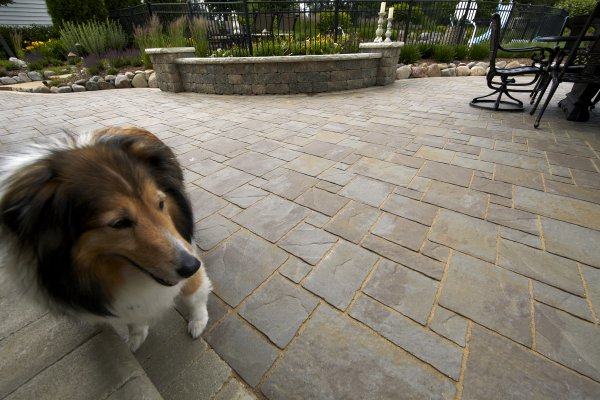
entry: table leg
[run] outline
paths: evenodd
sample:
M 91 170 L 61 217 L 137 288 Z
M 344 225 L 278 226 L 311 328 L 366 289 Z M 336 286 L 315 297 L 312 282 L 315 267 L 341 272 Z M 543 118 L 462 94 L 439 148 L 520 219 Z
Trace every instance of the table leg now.
M 589 120 L 589 108 L 595 95 L 600 89 L 600 85 L 590 84 L 574 84 L 572 88 L 571 92 L 567 93 L 566 97 L 558 103 L 559 107 L 562 109 L 566 116 L 566 119 L 570 121 L 575 121 L 584 122 Z

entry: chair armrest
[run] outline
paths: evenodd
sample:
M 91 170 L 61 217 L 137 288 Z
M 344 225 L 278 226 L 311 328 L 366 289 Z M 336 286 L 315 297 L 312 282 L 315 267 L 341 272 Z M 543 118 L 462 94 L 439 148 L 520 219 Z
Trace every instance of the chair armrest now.
M 504 51 L 518 53 L 536 51 L 542 51 L 543 53 L 547 51 L 551 54 L 555 51 L 553 48 L 547 47 L 536 47 L 516 48 L 505 48 L 499 45 L 499 49 Z

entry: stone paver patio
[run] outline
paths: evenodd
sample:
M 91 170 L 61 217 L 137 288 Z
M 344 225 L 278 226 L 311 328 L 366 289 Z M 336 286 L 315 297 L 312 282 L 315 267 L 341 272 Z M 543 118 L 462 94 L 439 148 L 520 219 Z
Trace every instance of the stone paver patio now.
M 0 399 L 136 399 L 350 399 L 600 399 L 600 114 L 596 110 L 588 123 L 565 122 L 555 103 L 569 88 L 561 87 L 537 131 L 529 114 L 493 113 L 468 107 L 469 99 L 486 91 L 483 78 L 403 80 L 386 87 L 314 96 L 221 96 L 164 93 L 150 88 L 56 95 L 40 95 L 0 92 L 0 140 L 2 153 L 31 141 L 42 142 L 67 130 L 82 132 L 106 126 L 134 125 L 150 129 L 172 147 L 182 162 L 195 213 L 198 244 L 215 288 L 209 304 L 210 321 L 202 340 L 193 341 L 186 335 L 182 313 L 174 309 L 152 328 L 148 340 L 134 356 L 114 332 L 58 319 L 27 302 L 0 271 Z

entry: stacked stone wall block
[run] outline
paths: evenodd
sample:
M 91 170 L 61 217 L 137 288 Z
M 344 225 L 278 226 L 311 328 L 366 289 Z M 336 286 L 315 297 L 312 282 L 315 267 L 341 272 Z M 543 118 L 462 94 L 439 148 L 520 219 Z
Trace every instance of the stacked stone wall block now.
M 220 94 L 223 94 L 228 95 L 233 94 L 233 85 L 225 83 L 216 83 L 214 86 L 216 92 Z
M 228 83 L 235 85 L 240 85 L 244 83 L 245 79 L 244 80 L 244 75 L 240 74 L 229 74 L 227 79 Z
M 290 89 L 288 84 L 280 83 L 271 83 L 266 85 L 266 89 L 268 94 L 288 94 Z
M 252 94 L 258 95 L 262 95 L 267 93 L 266 90 L 266 84 L 252 84 Z
M 243 95 L 248 95 L 252 94 L 252 85 L 250 84 L 236 84 L 233 86 L 233 90 L 234 94 Z
M 338 91 L 347 90 L 348 88 L 348 81 L 330 81 L 332 82 L 327 82 L 328 86 L 328 91 Z
M 318 93 L 327 92 L 328 90 L 328 82 L 320 81 L 316 82 L 313 82 L 313 91 L 314 93 Z

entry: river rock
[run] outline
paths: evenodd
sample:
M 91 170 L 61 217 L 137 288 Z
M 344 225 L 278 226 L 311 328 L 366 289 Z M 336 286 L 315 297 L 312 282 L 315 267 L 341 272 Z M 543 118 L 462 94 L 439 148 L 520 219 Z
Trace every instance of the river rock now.
M 77 84 L 73 84 L 71 87 L 73 92 L 84 92 L 86 91 L 86 87 L 82 85 Z
M 22 72 L 18 74 L 19 79 L 23 82 L 31 82 L 32 80 L 26 73 Z
M 116 76 L 115 81 L 115 87 L 118 88 L 129 88 L 131 87 L 131 83 L 129 79 L 126 75 L 120 74 Z
M 47 79 L 56 75 L 54 71 L 49 70 L 45 70 L 44 72 L 43 70 L 43 77 Z
M 43 77 L 41 73 L 37 71 L 29 71 L 27 74 L 29 78 L 33 81 L 42 81 L 43 79 Z
M 470 69 L 466 66 L 460 66 L 456 68 L 457 76 L 469 76 L 470 74 Z
M 411 77 L 414 78 L 423 78 L 427 77 L 427 68 L 424 68 L 420 66 L 416 67 L 411 67 Z
M 512 61 L 508 63 L 505 68 L 508 69 L 516 68 L 520 66 L 520 63 L 517 61 Z
M 99 90 L 99 86 L 97 82 L 95 81 L 90 80 L 86 82 L 85 85 L 86 90 L 91 91 L 95 91 Z
M 15 78 L 11 77 L 0 77 L 0 83 L 4 85 L 17 84 L 18 82 Z
M 60 86 L 62 87 L 58 87 L 58 93 L 71 93 L 73 91 L 71 87 L 69 86 Z
M 26 62 L 15 57 L 10 57 L 8 61 L 20 68 L 25 68 L 27 67 L 27 63 Z
M 135 88 L 146 88 L 148 87 L 148 83 L 145 76 L 144 72 L 140 72 L 142 73 L 137 73 L 133 78 L 131 82 L 131 85 Z
M 505 68 L 507 64 L 505 61 L 497 61 L 496 64 L 496 68 Z
M 396 69 L 396 79 L 407 79 L 410 77 L 411 73 L 411 67 L 409 66 L 402 66 Z
M 148 86 L 151 88 L 158 88 L 157 78 L 156 77 L 156 73 L 153 72 L 148 79 Z
M 32 92 L 35 93 L 50 93 L 50 88 L 49 88 L 46 86 L 37 86 L 33 88 Z
M 441 75 L 441 71 L 438 65 L 436 64 L 432 64 L 428 66 L 427 75 L 430 77 L 440 77 Z
M 485 76 L 486 74 L 486 70 L 483 68 L 479 66 L 473 66 L 475 67 L 471 68 L 470 73 L 471 76 Z
M 444 77 L 452 77 L 456 76 L 456 69 L 454 68 L 449 68 L 441 70 L 441 76 Z

